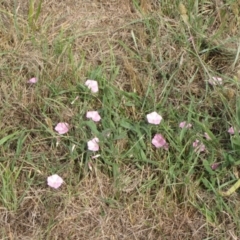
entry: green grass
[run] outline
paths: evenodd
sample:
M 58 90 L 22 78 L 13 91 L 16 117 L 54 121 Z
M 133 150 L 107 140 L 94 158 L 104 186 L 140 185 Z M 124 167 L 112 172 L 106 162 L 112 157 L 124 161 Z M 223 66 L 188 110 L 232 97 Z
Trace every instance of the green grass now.
M 182 1 L 187 9 L 188 23 L 182 20 L 178 7 L 179 2 L 160 1 L 151 5 L 142 1 L 130 1 L 132 13 L 121 17 L 125 11 L 120 3 L 112 3 L 117 9 L 115 13 L 122 22 L 116 23 L 107 5 L 102 5 L 108 21 L 104 22 L 102 13 L 90 14 L 98 9 L 87 4 L 89 15 L 77 20 L 73 16 L 78 16 L 74 7 L 68 9 L 71 13 L 64 12 L 62 8 L 52 1 L 53 8 L 50 12 L 46 1 L 33 1 L 19 8 L 11 3 L 0 6 L 1 19 L 0 70 L 1 83 L 0 94 L 0 210 L 5 218 L 1 218 L 1 239 L 75 239 L 107 239 L 120 237 L 127 239 L 228 239 L 239 235 L 239 190 L 225 198 L 218 193 L 228 189 L 239 179 L 239 134 L 231 135 L 227 132 L 230 126 L 240 130 L 240 106 L 238 98 L 240 82 L 237 75 L 239 60 L 238 36 L 233 28 L 229 27 L 225 15 L 233 3 L 229 0 L 217 7 L 210 1 L 189 1 Z M 169 150 L 157 149 L 150 143 L 155 133 L 162 133 L 169 145 Z M 57 191 L 47 187 L 46 178 L 56 173 L 66 181 Z M 95 154 L 87 150 L 87 141 L 97 136 L 100 141 L 99 158 L 91 159 Z M 164 118 L 157 127 L 146 122 L 146 114 L 157 111 Z M 58 121 L 70 123 L 70 131 L 61 137 L 53 130 Z M 88 110 L 98 110 L 102 118 L 99 124 L 86 119 L 85 115 Z M 98 80 L 99 92 L 93 95 L 84 84 L 87 79 Z M 196 154 L 192 145 L 196 138 L 206 145 L 206 152 Z M 212 86 L 207 82 L 213 75 L 223 78 L 223 85 Z M 190 129 L 180 129 L 178 124 L 185 120 L 194 126 Z M 27 84 L 28 78 L 39 77 L 38 83 L 31 85 Z M 216 162 L 222 163 L 218 169 L 212 170 L 211 165 Z M 234 11 L 230 13 L 234 20 L 240 17 Z M 95 19 L 97 15 L 102 18 L 102 25 Z M 212 140 L 206 140 L 204 132 L 210 136 Z M 87 11 L 78 6 L 83 14 Z M 84 22 L 90 24 L 85 28 Z

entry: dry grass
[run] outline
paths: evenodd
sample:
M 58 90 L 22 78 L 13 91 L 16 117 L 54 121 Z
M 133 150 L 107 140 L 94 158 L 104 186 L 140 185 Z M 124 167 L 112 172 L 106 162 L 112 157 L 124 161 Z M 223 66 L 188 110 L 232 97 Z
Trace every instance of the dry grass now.
M 1 189 L 0 202 L 0 239 L 110 239 L 149 239 L 239 239 L 239 193 L 225 199 L 217 195 L 216 189 L 227 181 L 234 180 L 233 166 L 229 164 L 217 174 L 208 174 L 201 163 L 205 160 L 226 162 L 225 153 L 231 150 L 228 135 L 224 132 L 234 117 L 238 93 L 239 47 L 239 17 L 230 1 L 183 1 L 189 10 L 189 26 L 181 20 L 177 2 L 169 5 L 169 1 L 146 0 L 94 0 L 90 1 L 68 0 L 62 1 L 44 0 L 36 23 L 29 21 L 29 2 L 0 1 L 0 50 L 1 54 L 0 65 L 0 119 L 0 153 L 0 183 Z M 80 125 L 87 108 L 101 108 L 106 118 L 119 119 L 131 119 L 141 125 L 146 113 L 160 106 L 163 114 L 170 121 L 163 125 L 173 146 L 171 154 L 153 151 L 150 142 L 145 146 L 127 130 L 119 135 L 108 145 L 108 152 L 102 153 L 102 159 L 92 163 L 92 171 L 87 169 L 86 159 L 90 158 L 84 146 L 90 136 L 89 127 Z M 218 138 L 211 146 L 210 154 L 195 159 L 190 153 L 188 139 L 181 147 L 174 138 L 172 124 L 176 125 L 182 113 L 183 118 L 195 119 L 198 129 L 209 120 L 207 127 Z M 60 147 L 56 147 L 57 136 L 46 121 L 49 117 L 53 124 L 62 121 L 71 123 L 72 136 L 61 139 Z M 86 78 L 94 78 L 106 85 L 101 90 L 102 98 L 88 96 L 84 91 L 83 84 Z M 61 189 L 54 191 L 46 186 L 46 177 L 55 172 L 59 173 L 66 182 Z M 205 81 L 212 75 L 219 75 L 227 79 L 224 88 L 210 88 Z M 25 82 L 34 75 L 40 78 L 38 85 L 30 86 Z M 139 141 L 140 149 L 145 148 L 147 162 L 141 160 L 140 150 L 133 148 Z M 121 127 L 121 123 L 102 122 L 111 129 Z M 69 104 L 76 96 L 80 96 L 78 104 Z M 77 144 L 77 153 L 71 153 L 72 144 Z

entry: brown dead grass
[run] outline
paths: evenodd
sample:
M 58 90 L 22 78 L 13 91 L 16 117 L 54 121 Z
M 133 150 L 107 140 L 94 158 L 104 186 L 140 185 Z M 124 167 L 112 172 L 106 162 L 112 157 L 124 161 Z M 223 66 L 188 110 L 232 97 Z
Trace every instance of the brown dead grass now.
M 69 196 L 66 189 L 53 193 L 54 192 L 34 188 L 27 192 L 27 197 L 25 197 L 17 213 L 12 213 L 1 210 L 1 223 L 10 239 L 114 239 L 199 239 L 203 239 L 207 230 L 203 219 L 199 213 L 192 209 L 179 206 L 173 201 L 166 202 L 163 192 L 159 192 L 150 202 L 149 196 L 142 194 L 138 194 L 134 191 L 127 194 L 121 191 L 121 196 L 119 200 L 114 200 L 114 189 L 110 179 L 98 172 L 98 175 L 93 177 L 89 176 L 82 180 L 80 184 L 74 189 L 78 191 Z
M 19 239 L 100 239 L 136 239 L 140 240 L 163 239 L 193 239 L 200 240 L 209 237 L 210 231 L 212 239 L 222 239 L 214 236 L 221 236 L 225 231 L 229 231 L 229 239 L 235 239 L 234 227 L 229 224 L 214 226 L 210 223 L 187 201 L 179 203 L 168 197 L 164 187 L 157 194 L 146 189 L 147 195 L 141 188 L 142 178 L 132 170 L 127 169 L 125 178 L 127 182 L 121 182 L 117 192 L 112 179 L 103 174 L 95 168 L 92 173 L 87 175 L 78 183 L 74 187 L 65 185 L 60 191 L 52 191 L 37 185 L 27 190 L 19 208 L 16 212 L 11 212 L 0 206 L 0 222 L 2 235 L 8 240 Z M 159 25 L 156 34 L 161 36 L 162 44 L 162 52 L 158 52 L 154 36 L 150 39 L 142 20 L 142 15 L 135 8 L 130 0 L 100 0 L 86 1 L 73 0 L 57 1 L 52 0 L 43 2 L 40 18 L 37 23 L 39 30 L 36 35 L 36 46 L 41 46 L 40 41 L 42 35 L 47 43 L 45 47 L 54 52 L 52 48 L 54 41 L 61 30 L 67 35 L 73 35 L 74 40 L 71 44 L 76 62 L 81 59 L 81 54 L 86 55 L 86 63 L 83 69 L 77 72 L 79 78 L 85 79 L 87 70 L 94 66 L 104 64 L 107 72 L 111 75 L 111 54 L 115 57 L 116 65 L 120 66 L 120 73 L 115 82 L 120 88 L 135 91 L 140 95 L 144 95 L 149 79 L 155 79 L 157 83 L 162 81 L 162 75 L 179 67 L 185 75 L 178 74 L 181 87 L 201 94 L 202 84 L 199 80 L 205 77 L 200 74 L 196 81 L 192 84 L 192 88 L 184 82 L 187 77 L 193 75 L 196 70 L 196 64 L 188 61 L 188 55 L 182 46 L 175 41 L 169 42 L 167 25 L 176 27 L 176 31 L 183 31 L 177 28 L 177 22 L 166 16 Z M 27 16 L 27 1 L 23 1 L 16 8 L 21 21 L 19 37 L 16 36 L 11 15 L 2 13 L 2 27 L 0 33 L 0 50 L 13 50 L 12 55 L 7 55 L 1 58 L 1 66 L 13 66 L 12 71 L 1 71 L 1 101 L 0 106 L 7 116 L 0 123 L 1 129 L 12 128 L 19 125 L 23 125 L 31 129 L 37 124 L 36 119 L 42 118 L 38 111 L 44 104 L 44 100 L 34 95 L 33 90 L 24 84 L 26 80 L 37 72 L 49 80 L 48 72 L 51 71 L 52 80 L 64 71 L 73 78 L 69 81 L 74 81 L 67 59 L 47 54 L 48 60 L 43 51 L 26 40 L 29 36 L 26 28 Z M 146 1 L 142 0 L 139 5 L 145 15 L 161 13 L 160 4 L 153 0 Z M 161 66 L 157 66 L 153 71 L 147 67 L 159 56 L 166 60 Z M 2 1 L 0 7 L 11 14 L 13 10 L 13 1 Z M 42 151 L 52 149 L 42 139 L 36 150 L 36 157 Z M 216 64 L 217 57 L 212 57 L 209 61 L 213 66 L 215 63 L 224 74 L 229 70 L 229 66 Z M 131 36 L 132 29 L 139 41 L 136 47 Z M 11 103 L 11 115 L 7 114 L 6 103 Z M 48 97 L 49 91 L 42 89 L 42 97 Z M 120 39 L 124 41 L 129 51 L 119 44 Z M 141 58 L 137 59 L 133 53 L 141 52 Z M 9 92 L 15 83 L 17 90 Z M 156 91 L 162 93 L 161 83 Z M 29 141 L 34 141 L 34 136 L 30 136 Z M 225 216 L 225 221 L 230 220 L 230 216 Z M 33 118 L 28 115 L 29 111 L 33 114 Z M 44 181 L 41 175 L 40 180 Z M 147 170 L 143 174 L 147 175 Z

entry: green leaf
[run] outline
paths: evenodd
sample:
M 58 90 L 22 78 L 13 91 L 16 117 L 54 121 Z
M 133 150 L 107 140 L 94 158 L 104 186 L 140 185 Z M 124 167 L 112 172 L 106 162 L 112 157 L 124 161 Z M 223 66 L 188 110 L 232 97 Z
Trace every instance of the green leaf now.
M 231 138 L 231 140 L 232 148 L 236 151 L 240 151 L 240 137 L 236 135 L 235 136 Z
M 24 131 L 19 134 L 20 136 L 18 138 L 16 152 L 16 157 L 20 156 L 22 149 L 24 143 L 28 136 L 28 135 L 25 134 L 25 131 Z
M 84 124 L 90 128 L 93 134 L 98 136 L 99 135 L 99 131 L 97 129 L 96 124 L 92 121 L 85 121 Z
M 120 123 L 120 127 L 121 126 L 127 129 L 131 130 L 133 127 L 130 123 L 123 119 Z
M 215 174 L 215 173 L 211 168 L 208 161 L 207 160 L 203 160 L 203 165 L 206 171 L 211 175 Z
M 4 144 L 6 142 L 11 139 L 15 139 L 14 138 L 19 132 L 18 131 L 14 133 L 7 136 L 6 136 L 0 140 L 0 146 Z
M 42 5 L 42 1 L 44 0 L 40 0 L 40 1 L 38 5 L 37 11 L 35 16 L 35 20 L 36 22 L 41 12 Z

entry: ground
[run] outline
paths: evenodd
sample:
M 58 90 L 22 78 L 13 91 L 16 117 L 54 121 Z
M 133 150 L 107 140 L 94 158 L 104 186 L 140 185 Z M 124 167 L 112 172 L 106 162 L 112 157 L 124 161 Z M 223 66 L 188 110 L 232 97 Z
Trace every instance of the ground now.
M 0 81 L 0 230 L 1 239 L 110 239 L 135 239 L 139 240 L 174 239 L 240 239 L 239 211 L 240 201 L 238 189 L 228 196 L 222 196 L 221 192 L 229 189 L 239 178 L 239 155 L 240 103 L 238 99 L 240 81 L 239 48 L 239 1 L 208 1 L 106 0 L 24 1 L 20 3 L 10 0 L 0 1 L 0 54 Z M 47 177 L 56 173 L 65 181 L 57 190 L 47 185 Z M 169 148 L 156 148 L 151 142 L 156 133 L 163 134 Z M 164 118 L 158 126 L 147 122 L 146 115 L 155 111 Z M 100 150 L 96 153 L 87 149 L 87 142 L 94 137 L 99 137 Z M 100 92 L 94 94 L 84 85 L 87 79 L 97 80 Z M 68 133 L 60 135 L 54 130 L 58 122 L 67 122 L 70 128 Z M 101 121 L 96 123 L 86 118 L 86 111 L 97 110 L 101 116 Z M 196 139 L 205 146 L 201 153 L 193 145 Z M 192 128 L 178 128 L 182 120 L 192 124 Z M 220 78 L 223 84 L 213 84 L 211 80 Z M 37 83 L 28 83 L 28 79 L 37 77 Z M 232 125 L 236 133 L 229 134 L 228 130 Z

